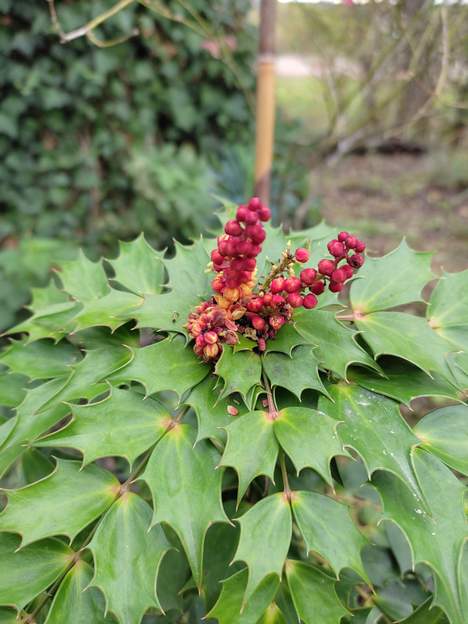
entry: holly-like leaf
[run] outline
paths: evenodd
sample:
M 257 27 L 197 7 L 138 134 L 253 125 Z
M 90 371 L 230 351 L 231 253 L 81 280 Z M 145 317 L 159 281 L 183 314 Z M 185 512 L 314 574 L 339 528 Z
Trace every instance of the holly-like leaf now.
M 320 614 L 320 624 L 339 624 L 342 617 L 348 614 L 338 598 L 335 589 L 335 579 L 316 568 L 299 561 L 288 560 L 286 566 L 286 575 L 289 588 L 294 605 L 301 620 L 305 624 L 317 624 L 317 614 Z
M 221 465 L 234 468 L 238 475 L 239 482 L 237 499 L 239 503 L 251 481 L 259 475 L 264 475 L 273 480 L 275 467 L 279 448 L 274 432 L 274 421 L 266 411 L 253 411 L 235 419 L 226 429 L 227 433 L 227 443 L 221 461 Z M 255 448 L 252 447 L 252 441 L 255 441 Z
M 413 431 L 421 441 L 423 448 L 436 455 L 449 466 L 468 476 L 468 405 L 459 405 L 442 408 L 431 412 L 418 422 Z
M 223 442 L 224 436 L 221 428 L 223 428 L 233 422 L 233 418 L 228 411 L 228 406 L 231 405 L 239 410 L 239 415 L 246 411 L 243 403 L 239 401 L 220 397 L 220 390 L 216 388 L 217 378 L 211 375 L 194 387 L 185 401 L 185 403 L 193 408 L 197 417 L 197 441 L 206 438 L 215 438 Z
M 274 422 L 274 432 L 279 443 L 294 464 L 298 474 L 304 467 L 309 467 L 317 471 L 328 484 L 332 485 L 332 479 L 330 469 L 330 462 L 333 456 L 348 454 L 343 448 L 336 431 L 338 424 L 336 420 L 316 410 L 300 407 L 289 407 L 280 411 L 277 418 Z
M 462 575 L 462 557 L 463 547 L 468 535 L 466 518 L 463 510 L 464 486 L 439 459 L 421 449 L 416 449 L 414 453 L 414 463 L 419 482 L 428 506 L 428 514 L 423 508 L 419 500 L 392 474 L 381 471 L 375 475 L 375 483 L 383 501 L 385 518 L 399 525 L 405 534 L 411 546 L 414 564 L 425 561 L 434 571 L 436 576 L 436 589 L 434 603 L 442 608 L 449 617 L 451 624 L 464 624 L 468 610 L 468 595 L 465 589 L 466 580 Z
M 0 607 L 0 624 L 18 624 L 17 616 L 17 612 L 9 608 L 4 608 Z
M 22 374 L 33 380 L 47 379 L 69 374 L 71 365 L 76 364 L 81 358 L 80 352 L 74 346 L 69 343 L 63 342 L 55 344 L 50 340 L 41 340 L 28 344 L 22 341 L 13 342 L 3 353 L 0 358 L 0 362 L 6 365 L 13 372 Z
M 19 542 L 18 537 L 7 533 L 0 533 L 0 605 L 11 606 L 21 609 L 35 597 L 52 584 L 66 569 L 70 565 L 74 552 L 64 543 L 56 539 L 43 540 L 18 550 Z
M 126 492 L 111 507 L 100 524 L 89 546 L 93 554 L 95 565 L 95 572 L 92 585 L 100 588 L 106 599 L 106 612 L 111 610 L 121 624 L 139 624 L 145 612 L 151 607 L 161 609 L 156 592 L 156 583 L 159 566 L 165 554 L 171 547 L 161 527 L 157 525 L 149 530 L 153 513 L 150 506 L 134 493 Z
M 221 490 L 222 470 L 215 470 L 220 456 L 206 440 L 200 440 L 195 447 L 196 433 L 192 426 L 178 424 L 162 438 L 152 455 L 142 477 L 147 482 L 152 494 L 155 512 L 153 523 L 168 523 L 177 534 L 183 546 L 190 564 L 195 582 L 200 587 L 202 580 L 202 567 L 205 536 L 210 525 L 216 522 L 229 522 L 221 502 Z
M 231 347 L 224 345 L 222 354 L 215 367 L 215 373 L 224 380 L 224 387 L 222 396 L 225 397 L 238 391 L 246 400 L 249 391 L 253 386 L 260 383 L 261 375 L 261 359 L 255 352 L 243 351 L 235 353 Z
M 356 332 L 338 322 L 335 318 L 333 312 L 317 310 L 315 311 L 304 311 L 296 314 L 296 329 L 307 341 L 311 345 L 318 347 L 315 353 L 321 366 L 334 372 L 345 378 L 350 364 L 357 363 L 365 365 L 371 368 L 378 369 L 378 367 L 372 358 L 355 341 Z
M 206 617 L 216 619 L 219 624 L 257 624 L 260 618 L 267 608 L 277 591 L 279 584 L 279 579 L 274 573 L 261 582 L 251 596 L 246 605 L 242 604 L 248 581 L 248 569 L 243 569 L 224 581 L 220 597 Z
M 390 362 L 386 362 L 384 368 L 385 376 L 380 376 L 361 368 L 354 368 L 349 371 L 349 380 L 358 384 L 371 391 L 385 395 L 409 406 L 412 400 L 421 397 L 441 397 L 459 400 L 459 390 L 442 376 L 434 373 L 432 377 L 408 362 L 400 360 L 393 360 Z
M 173 339 L 169 338 L 146 347 L 136 350 L 134 359 L 129 365 L 110 377 L 109 381 L 114 384 L 123 383 L 129 381 L 137 381 L 143 385 L 148 395 L 167 390 L 173 391 L 180 397 L 207 376 L 209 372 L 209 367 L 201 362 L 190 348 L 186 346 L 183 338 L 178 336 Z
M 432 599 L 429 599 L 417 608 L 412 615 L 401 621 L 401 624 L 446 624 L 447 622 L 445 615 L 440 609 L 432 605 Z
M 377 470 L 390 471 L 401 479 L 417 496 L 422 495 L 411 463 L 411 452 L 414 446 L 418 445 L 419 441 L 402 417 L 397 404 L 391 400 L 354 385 L 343 383 L 331 385 L 329 389 L 333 402 L 323 397 L 319 401 L 319 409 L 342 422 L 338 426 L 338 434 L 344 445 L 356 451 L 364 462 L 369 477 Z
M 308 552 L 313 551 L 323 556 L 330 564 L 338 579 L 342 568 L 350 568 L 357 572 L 363 579 L 368 579 L 362 563 L 361 551 L 367 542 L 352 521 L 348 508 L 344 505 L 327 496 L 314 492 L 294 492 L 291 503 L 294 517 L 304 538 Z
M 318 361 L 314 352 L 314 347 L 306 346 L 300 346 L 295 349 L 290 357 L 284 354 L 278 353 L 270 353 L 265 355 L 262 360 L 263 368 L 273 387 L 280 386 L 288 390 L 300 399 L 303 392 L 307 389 L 315 390 L 327 394 L 318 372 Z
M 115 499 L 119 491 L 120 484 L 113 474 L 93 464 L 80 471 L 80 462 L 58 459 L 55 471 L 45 478 L 32 484 L 16 490 L 2 490 L 8 496 L 8 504 L 0 515 L 0 531 L 20 533 L 22 540 L 22 546 L 49 536 L 64 535 L 72 539 L 85 527 L 106 510 Z
M 356 323 L 364 338 L 371 348 L 376 358 L 382 355 L 392 355 L 406 360 L 417 366 L 428 374 L 435 373 L 453 382 L 453 376 L 448 367 L 446 359 L 448 354 L 456 349 L 453 345 L 439 336 L 423 318 L 400 312 L 376 312 L 362 317 Z
M 84 302 L 81 310 L 73 318 L 70 323 L 74 331 L 79 331 L 88 328 L 98 326 L 107 327 L 114 331 L 130 319 L 136 318 L 136 312 L 144 302 L 143 298 L 128 292 L 120 291 L 115 289 L 111 289 L 104 296 L 98 299 L 93 299 Z
M 283 353 L 290 356 L 294 348 L 300 345 L 306 344 L 307 340 L 300 335 L 292 324 L 287 323 L 282 327 L 274 338 L 267 341 L 267 345 L 266 354 L 276 352 Z
M 396 307 L 400 305 L 421 300 L 421 292 L 424 286 L 434 277 L 430 267 L 432 254 L 428 253 L 416 252 L 409 247 L 404 239 L 398 247 L 383 257 L 376 258 L 367 256 L 365 263 L 359 273 L 359 278 L 352 283 L 350 298 L 353 309 L 362 313 L 374 312 Z
M 62 624 L 71 618 L 69 614 L 73 614 L 73 621 L 77 624 L 110 624 L 111 620 L 104 616 L 104 610 L 105 606 L 103 597 L 97 589 L 88 587 L 93 577 L 93 571 L 90 565 L 79 559 L 65 577 L 53 599 L 45 624 Z
M 442 337 L 448 340 L 452 340 L 457 334 L 466 336 L 468 341 L 468 270 L 456 273 L 445 273 L 439 280 L 431 295 L 427 311 L 427 317 L 432 328 Z
M 114 456 L 125 457 L 131 466 L 138 456 L 158 441 L 165 432 L 171 417 L 166 408 L 159 402 L 142 396 L 129 390 L 122 390 L 114 388 L 109 396 L 101 402 L 84 405 L 71 405 L 73 419 L 64 428 L 36 442 L 35 446 L 44 447 L 75 448 L 83 454 L 83 466 L 98 458 Z
M 147 243 L 143 234 L 131 242 L 119 242 L 119 256 L 112 260 L 107 260 L 114 270 L 115 276 L 113 279 L 132 292 L 141 295 L 160 293 L 164 282 L 165 273 L 163 260 L 161 254 L 157 252 Z
M 29 379 L 24 375 L 6 372 L 5 370 L 0 373 L 0 405 L 3 406 L 12 408 L 16 407 L 24 400 L 26 393 L 26 387 Z M 1 438 L 0 440 L 0 447 L 1 445 Z
M 314 226 L 304 230 L 294 231 L 288 234 L 288 239 L 297 247 L 304 247 L 309 243 L 313 243 L 322 239 L 327 239 L 327 241 L 335 236 L 337 232 L 336 228 L 327 224 L 326 222 L 322 221 Z M 311 245 L 314 250 L 316 243 Z
M 269 223 L 264 224 L 266 235 L 265 243 L 262 246 L 262 250 L 257 259 L 258 274 L 260 284 L 266 278 L 270 271 L 272 264 L 277 263 L 280 258 L 282 253 L 287 248 L 287 239 L 281 227 L 274 227 Z
M 272 574 L 276 575 L 280 579 L 284 563 L 289 549 L 292 532 L 292 525 L 291 510 L 289 502 L 283 493 L 276 493 L 265 498 L 258 502 L 242 516 L 238 520 L 241 529 L 239 542 L 234 561 L 244 561 L 248 568 L 248 579 L 242 604 L 247 604 L 262 580 Z
M 284 616 L 280 609 L 276 603 L 271 603 L 264 614 L 258 622 L 258 624 L 287 624 L 287 621 Z
M 77 259 L 62 263 L 58 274 L 63 285 L 64 290 L 75 299 L 81 302 L 85 302 L 99 299 L 107 294 L 110 290 L 105 272 L 101 261 L 97 262 L 93 262 L 86 257 L 81 249 Z

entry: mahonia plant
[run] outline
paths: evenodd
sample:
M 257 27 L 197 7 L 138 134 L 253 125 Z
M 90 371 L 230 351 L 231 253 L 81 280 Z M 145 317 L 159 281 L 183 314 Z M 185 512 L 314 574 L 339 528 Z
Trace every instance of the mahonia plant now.
M 33 290 L 30 317 L 12 329 L 0 357 L 0 622 L 60 624 L 143 623 L 302 624 L 465 624 L 468 611 L 465 492 L 468 465 L 468 271 L 441 275 L 426 302 L 420 292 L 433 279 L 430 254 L 414 252 L 405 242 L 386 256 L 364 258 L 364 244 L 351 234 L 336 232 L 323 223 L 306 231 L 286 234 L 268 224 L 269 210 L 256 199 L 241 207 L 226 206 L 224 231 L 186 246 L 178 244 L 172 258 L 151 248 L 142 236 L 121 246 L 118 258 L 93 263 L 83 255 L 60 266 L 47 288 Z M 412 408 L 422 396 L 426 414 L 420 419 Z

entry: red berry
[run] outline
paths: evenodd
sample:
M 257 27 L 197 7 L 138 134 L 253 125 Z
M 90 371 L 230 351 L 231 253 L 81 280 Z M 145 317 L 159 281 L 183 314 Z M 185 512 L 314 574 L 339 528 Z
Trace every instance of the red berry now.
M 366 247 L 366 246 L 364 242 L 360 240 L 357 240 L 356 244 L 354 247 L 355 251 L 359 253 L 363 253 Z
M 242 260 L 243 265 L 242 269 L 246 271 L 254 271 L 256 267 L 256 262 L 254 258 L 246 258 Z
M 280 306 L 285 303 L 285 301 L 284 297 L 278 294 L 274 294 L 272 298 L 272 304 L 276 307 Z
M 239 206 L 236 213 L 236 217 L 237 221 L 241 222 L 245 222 L 246 215 L 247 215 L 249 211 L 246 206 L 242 205 L 240 206 Z
M 295 256 L 296 260 L 300 263 L 304 263 L 308 261 L 309 259 L 309 253 L 307 249 L 303 248 L 298 248 L 295 252 Z
M 258 256 L 261 252 L 262 251 L 262 247 L 261 246 L 257 244 L 258 245 L 253 245 L 249 254 L 248 253 L 249 257 L 254 257 Z
M 345 272 L 341 269 L 336 269 L 331 275 L 331 280 L 334 282 L 340 283 L 345 281 L 346 277 L 346 276 Z
M 236 247 L 237 251 L 238 254 L 243 255 L 248 255 L 252 249 L 252 244 L 248 241 L 242 241 L 241 239 L 241 241 L 237 243 Z
M 263 302 L 261 298 L 254 298 L 256 299 L 252 299 L 247 303 L 247 307 L 249 311 L 254 312 L 259 312 L 263 307 Z
M 291 306 L 295 308 L 300 307 L 303 305 L 303 298 L 299 293 L 295 292 L 291 292 L 287 297 L 287 301 Z
M 345 244 L 348 249 L 354 249 L 355 245 L 357 244 L 358 240 L 357 238 L 353 236 L 349 236 L 346 241 Z
M 258 331 L 263 331 L 266 325 L 266 324 L 265 320 L 261 317 L 256 315 L 253 315 L 251 319 L 252 326 Z
M 345 247 L 342 242 L 340 242 L 337 240 L 333 240 L 328 243 L 327 247 L 331 255 L 337 258 L 341 258 L 345 256 L 346 255 L 346 251 Z
M 330 276 L 335 269 L 336 267 L 336 263 L 330 260 L 324 259 L 319 262 L 318 267 L 319 272 L 323 275 L 325 275 Z
M 239 236 L 242 232 L 242 228 L 237 220 L 229 220 L 225 225 L 225 226 L 224 230 L 226 234 L 235 236 Z
M 264 338 L 259 338 L 258 341 L 258 350 L 262 352 L 266 350 L 266 342 Z
M 339 292 L 343 289 L 343 285 L 344 286 L 342 282 L 335 282 L 331 281 L 329 285 L 329 289 L 330 291 L 335 293 Z
M 364 258 L 361 254 L 357 253 L 354 254 L 348 258 L 348 264 L 352 267 L 356 269 L 360 268 L 363 264 L 364 262 Z
M 300 290 L 302 285 L 300 279 L 296 277 L 290 277 L 285 280 L 284 284 L 284 288 L 288 293 L 292 293 L 296 292 Z
M 266 237 L 266 233 L 261 224 L 254 225 L 250 225 L 246 227 L 246 232 L 249 237 L 256 245 L 263 243 Z
M 344 242 L 348 238 L 349 234 L 348 232 L 344 231 L 343 231 L 338 234 L 338 241 L 340 242 Z
M 255 196 L 250 199 L 248 206 L 250 210 L 258 211 L 262 206 L 260 199 L 257 197 Z
M 313 284 L 310 288 L 310 289 L 315 295 L 319 295 L 323 293 L 325 288 L 325 285 L 323 281 L 318 281 Z
M 301 281 L 306 285 L 311 285 L 314 281 L 316 277 L 317 273 L 315 269 L 311 268 L 308 268 L 301 271 L 300 276 Z
M 223 283 L 219 277 L 213 279 L 211 283 L 212 289 L 216 292 L 220 292 L 222 291 L 224 287 Z
M 256 212 L 252 210 L 248 210 L 244 220 L 248 224 L 255 224 L 258 222 L 259 218 Z
M 317 304 L 317 297 L 313 294 L 310 293 L 305 296 L 303 300 L 303 304 L 304 308 L 309 309 L 310 309 L 314 308 Z
M 340 269 L 345 275 L 345 280 L 346 280 L 350 279 L 353 275 L 354 274 L 353 270 L 351 266 L 347 264 L 345 264 L 341 266 Z
M 263 296 L 262 301 L 263 299 L 263 304 L 269 306 L 272 302 L 273 295 L 271 293 L 267 293 Z
M 222 264 L 224 260 L 223 256 L 221 255 L 217 249 L 216 249 L 211 252 L 211 259 L 213 263 L 218 264 Z
M 269 220 L 271 217 L 271 212 L 269 208 L 265 206 L 262 206 L 262 207 L 258 212 L 259 217 L 261 221 L 265 222 Z
M 272 280 L 270 287 L 271 292 L 274 294 L 278 293 L 284 290 L 285 286 L 285 280 L 283 277 L 279 277 Z

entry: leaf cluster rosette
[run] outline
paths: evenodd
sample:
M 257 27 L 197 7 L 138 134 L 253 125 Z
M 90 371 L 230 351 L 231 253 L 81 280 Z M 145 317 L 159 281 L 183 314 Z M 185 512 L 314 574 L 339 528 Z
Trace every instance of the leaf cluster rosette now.
M 212 296 L 210 256 L 218 243 L 216 238 L 201 239 L 170 257 L 152 249 L 142 236 L 130 243 L 122 243 L 118 258 L 93 263 L 84 256 L 61 265 L 47 288 L 34 290 L 29 318 L 11 330 L 12 339 L 0 355 L 1 375 L 0 473 L 3 477 L 0 522 L 0 622 L 117 622 L 121 623 L 198 621 L 203 615 L 222 624 L 305 622 L 325 624 L 387 622 L 464 624 L 468 610 L 465 542 L 468 532 L 463 507 L 464 477 L 468 472 L 468 409 L 464 402 L 468 383 L 468 271 L 440 276 L 427 303 L 420 292 L 433 278 L 429 255 L 413 251 L 404 243 L 383 258 L 368 257 L 347 292 L 324 292 L 313 309 L 298 308 L 262 349 L 249 337 L 224 345 L 217 361 L 204 362 L 193 351 L 185 322 L 194 309 Z M 309 249 L 311 266 L 327 255 L 327 242 L 336 233 L 324 224 L 287 235 L 267 224 L 265 240 L 256 258 L 256 278 L 261 285 L 288 246 Z M 411 427 L 401 414 L 421 396 L 445 402 Z M 223 221 L 233 220 L 235 208 L 228 206 Z M 415 315 L 414 303 L 425 310 L 425 316 Z

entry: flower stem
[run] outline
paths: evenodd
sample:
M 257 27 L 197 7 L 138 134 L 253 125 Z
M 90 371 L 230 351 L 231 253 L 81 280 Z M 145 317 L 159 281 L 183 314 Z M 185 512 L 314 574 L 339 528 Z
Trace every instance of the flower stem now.
M 291 493 L 291 489 L 289 483 L 284 452 L 281 449 L 280 454 L 280 464 L 283 483 L 283 487 L 285 495 L 289 498 Z

